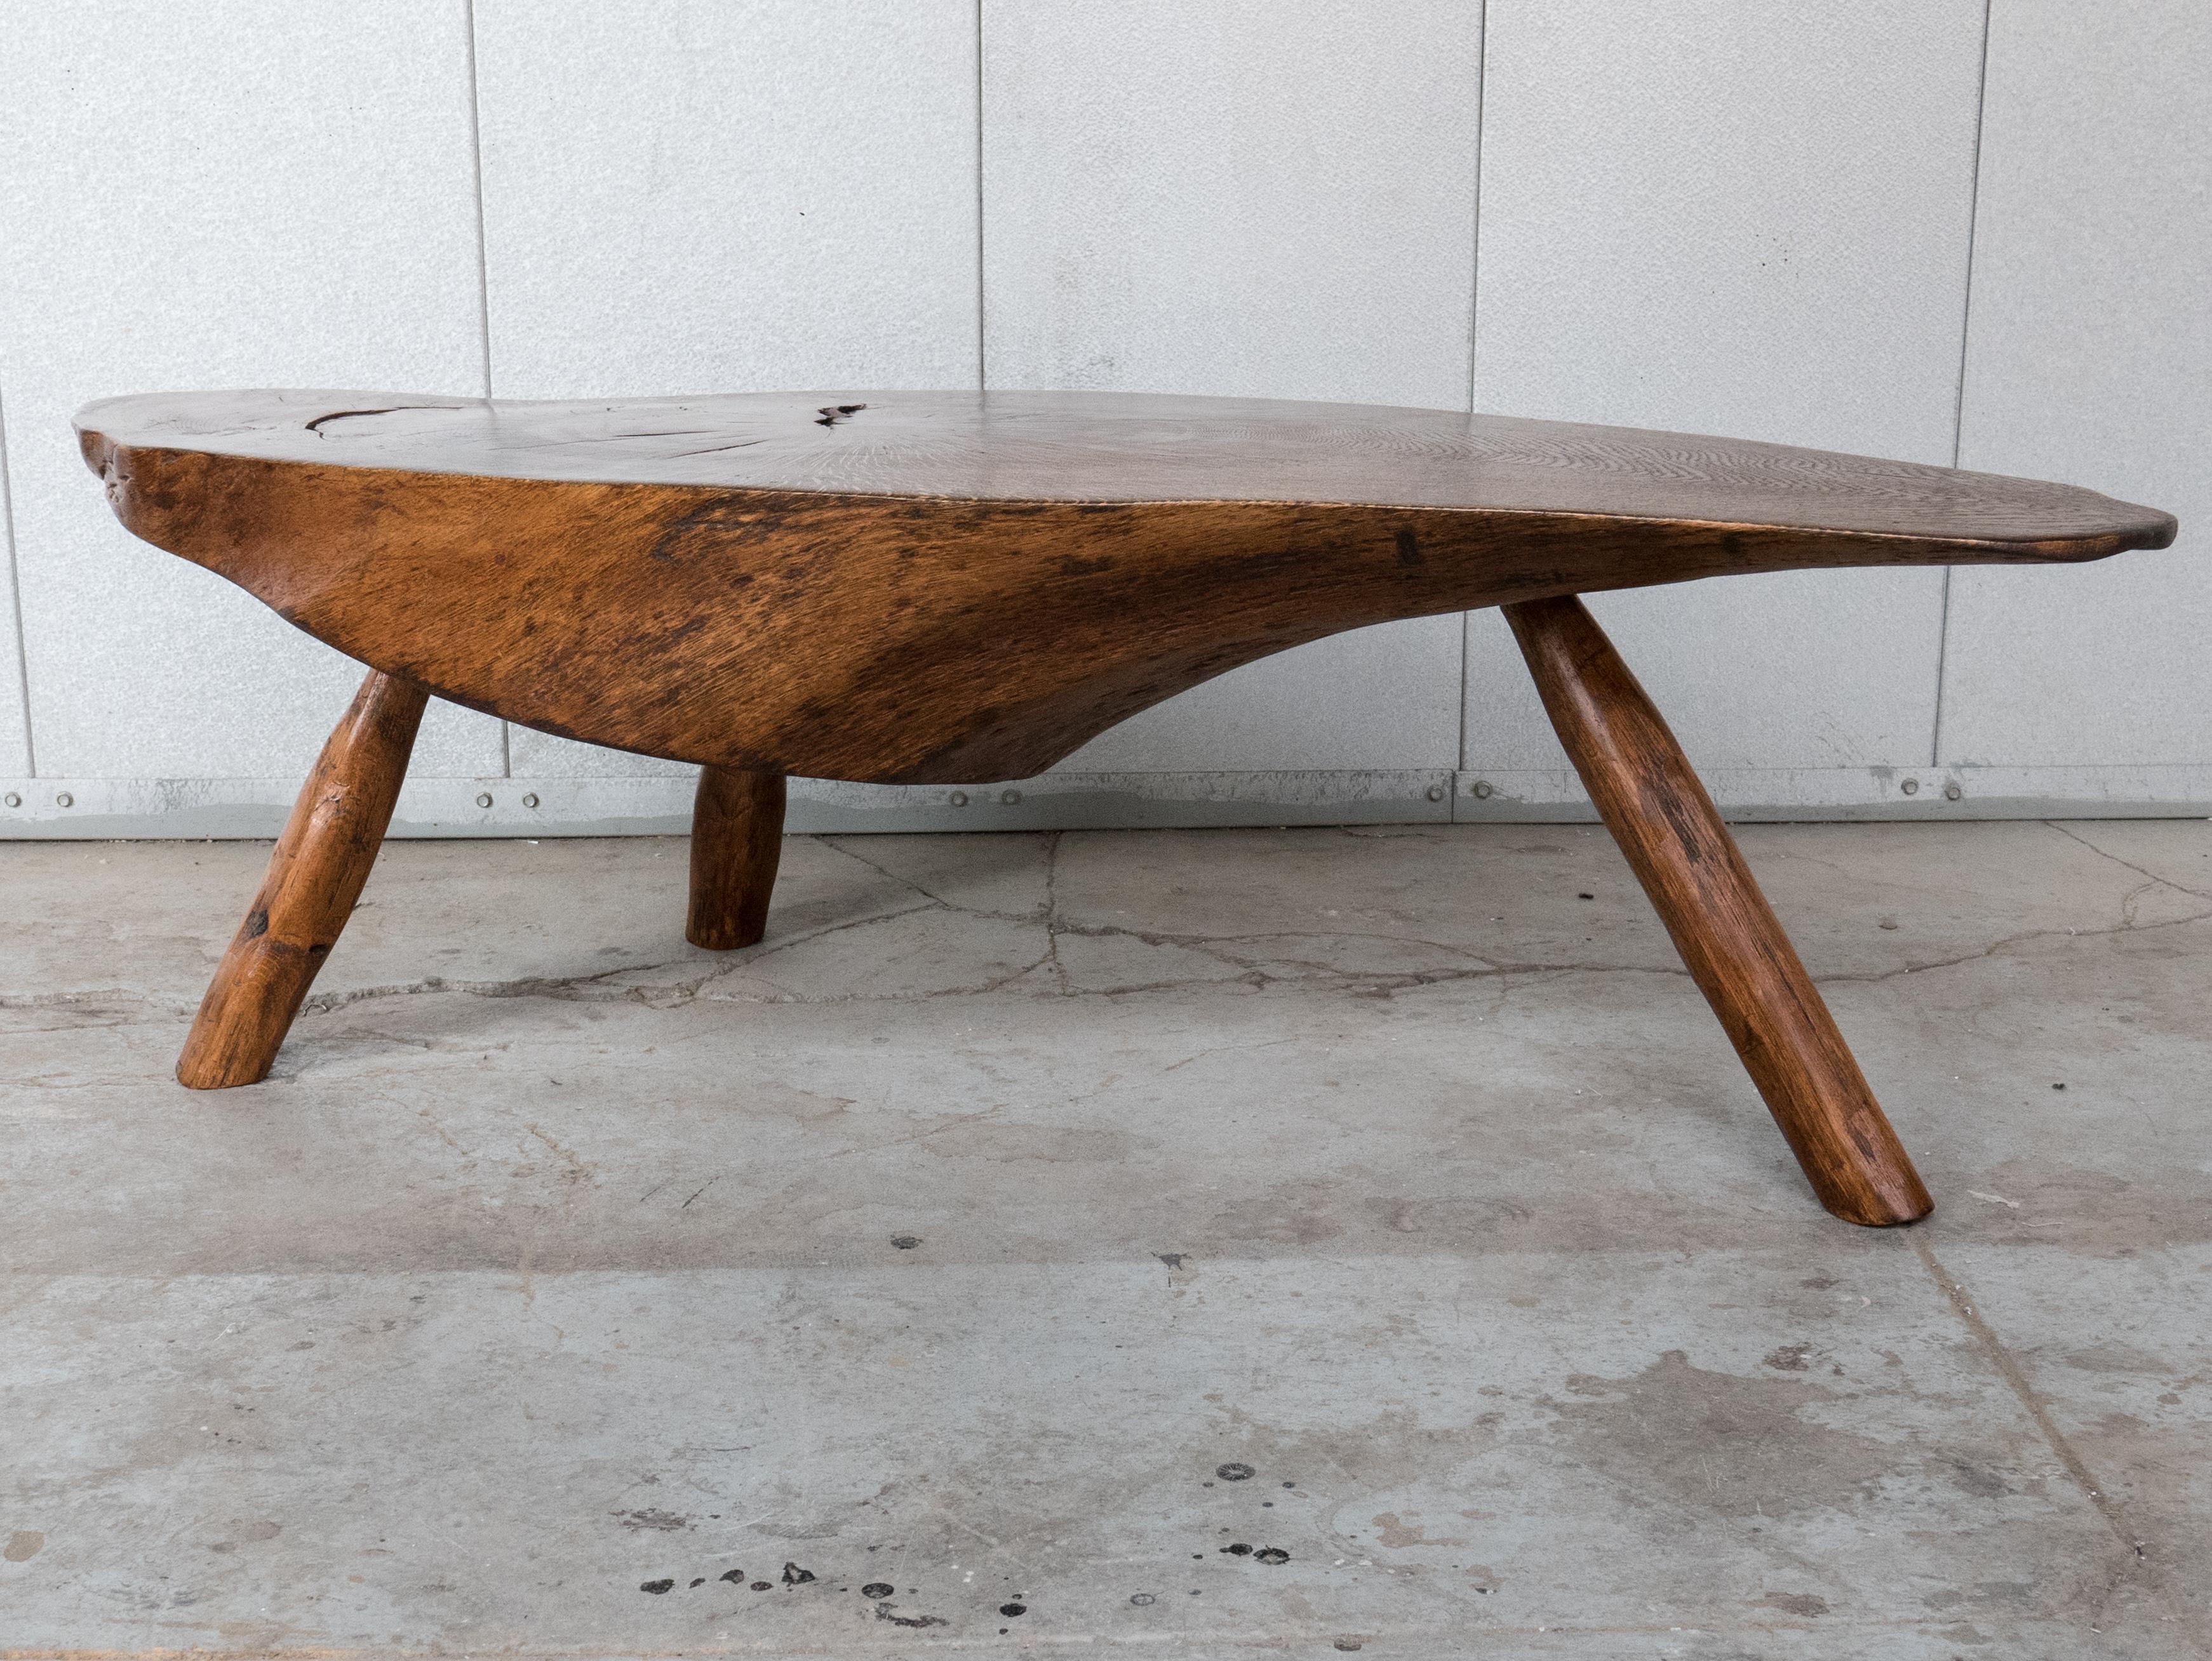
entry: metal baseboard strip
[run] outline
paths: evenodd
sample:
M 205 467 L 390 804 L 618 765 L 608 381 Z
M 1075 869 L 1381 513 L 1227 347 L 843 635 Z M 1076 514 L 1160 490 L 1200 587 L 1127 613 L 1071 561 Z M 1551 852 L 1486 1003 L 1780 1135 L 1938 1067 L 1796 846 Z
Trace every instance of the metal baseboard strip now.
M 2212 816 L 2212 766 L 1960 767 L 1914 768 L 1710 768 L 1700 775 L 1726 818 L 1739 822 L 1997 820 L 2057 818 Z M 1555 769 L 1463 771 L 1455 779 L 1455 822 L 1588 822 L 1596 817 L 1575 773 L 1565 766 Z
M 1007 784 L 908 787 L 794 780 L 787 823 L 794 834 L 841 834 L 1506 822 L 1588 822 L 1594 815 L 1574 773 L 1559 769 L 1187 772 L 1064 773 Z M 2025 767 L 1712 769 L 1704 778 L 1727 816 L 1741 822 L 2212 816 L 2212 766 Z M 685 771 L 635 775 L 411 779 L 404 789 L 391 834 L 397 837 L 531 837 L 682 834 L 689 829 L 693 781 Z M 287 779 L 0 779 L 0 839 L 228 839 L 273 837 L 289 813 L 299 781 Z

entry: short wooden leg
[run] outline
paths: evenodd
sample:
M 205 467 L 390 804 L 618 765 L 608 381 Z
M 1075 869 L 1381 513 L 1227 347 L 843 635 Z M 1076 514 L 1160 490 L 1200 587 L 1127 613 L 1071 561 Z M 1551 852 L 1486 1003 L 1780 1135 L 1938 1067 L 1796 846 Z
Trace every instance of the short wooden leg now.
M 372 671 L 324 748 L 276 844 L 262 885 L 209 987 L 178 1064 L 177 1076 L 187 1087 L 209 1090 L 253 1083 L 264 1077 L 307 992 L 356 903 L 390 821 L 428 694 L 413 684 Z
M 702 769 L 695 799 L 686 937 L 693 944 L 711 950 L 728 950 L 753 944 L 763 937 L 780 858 L 787 793 L 784 774 L 741 771 L 708 766 Z
M 1826 1009 L 1705 791 L 1657 712 L 1578 598 L 1568 596 L 1504 607 L 1554 726 L 1590 794 L 1790 1144 L 1822 1204 L 1838 1217 L 1870 1227 L 1909 1222 L 1929 1214 L 1933 1204 Z

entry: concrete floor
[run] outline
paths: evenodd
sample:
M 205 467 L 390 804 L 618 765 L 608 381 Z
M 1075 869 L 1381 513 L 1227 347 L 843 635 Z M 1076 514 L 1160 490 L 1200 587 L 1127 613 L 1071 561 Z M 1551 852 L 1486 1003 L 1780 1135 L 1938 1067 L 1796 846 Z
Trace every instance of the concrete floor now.
M 1824 1215 L 1609 842 L 1571 826 L 792 840 L 768 942 L 722 959 L 681 945 L 684 845 L 660 840 L 394 845 L 267 1085 L 195 1096 L 168 1079 L 191 1008 L 266 855 L 254 844 L 0 846 L 0 1112 L 6 1114 L 0 1655 L 910 1656 L 937 1649 L 1516 1657 L 2177 1657 L 2207 1653 L 2212 1576 L 2212 824 L 1750 827 L 1741 839 L 1939 1202 L 1922 1227 L 1869 1233 Z

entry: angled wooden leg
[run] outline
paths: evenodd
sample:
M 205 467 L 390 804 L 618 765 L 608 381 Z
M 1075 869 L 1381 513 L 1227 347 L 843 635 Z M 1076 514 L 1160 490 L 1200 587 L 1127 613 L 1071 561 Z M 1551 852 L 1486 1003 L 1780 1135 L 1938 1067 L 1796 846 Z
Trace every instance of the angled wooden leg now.
M 708 949 L 726 950 L 750 945 L 763 937 L 780 858 L 787 791 L 781 773 L 746 772 L 708 766 L 702 769 L 695 799 L 686 937 L 691 943 Z
M 220 1088 L 253 1083 L 264 1077 L 308 989 L 356 905 L 389 823 L 428 695 L 420 687 L 372 671 L 327 741 L 276 846 L 261 887 L 208 989 L 177 1066 L 179 1081 L 193 1088 Z
M 1504 607 L 1555 728 L 1595 802 L 1797 1156 L 1822 1205 L 1839 1217 L 1871 1227 L 1912 1222 L 1929 1213 L 1932 1203 L 1818 993 L 1705 791 L 1657 712 L 1577 597 L 1563 597 Z

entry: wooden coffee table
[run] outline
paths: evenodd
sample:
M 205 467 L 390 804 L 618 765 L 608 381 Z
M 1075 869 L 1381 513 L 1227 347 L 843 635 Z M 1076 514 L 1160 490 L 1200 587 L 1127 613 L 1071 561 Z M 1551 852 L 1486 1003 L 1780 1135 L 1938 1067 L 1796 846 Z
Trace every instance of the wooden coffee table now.
M 848 392 L 534 403 L 298 390 L 154 395 L 97 402 L 77 416 L 83 452 L 131 532 L 228 578 L 372 671 L 322 752 L 200 1009 L 177 1069 L 187 1086 L 222 1088 L 262 1079 L 372 867 L 430 694 L 591 743 L 699 764 L 687 937 L 720 950 L 761 939 L 777 864 L 787 774 L 896 785 L 1027 778 L 1131 714 L 1242 664 L 1330 633 L 1394 619 L 1502 605 L 1562 742 L 1826 1208 L 1863 1225 L 1911 1222 L 1932 1203 L 1812 983 L 1678 744 L 1576 596 L 1589 591 L 1786 568 L 2086 560 L 2172 542 L 2171 516 L 2068 487 L 1743 441 L 1395 408 L 1091 393 Z

